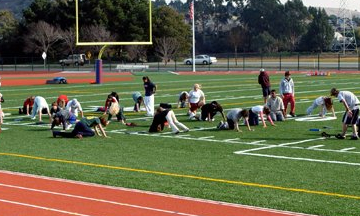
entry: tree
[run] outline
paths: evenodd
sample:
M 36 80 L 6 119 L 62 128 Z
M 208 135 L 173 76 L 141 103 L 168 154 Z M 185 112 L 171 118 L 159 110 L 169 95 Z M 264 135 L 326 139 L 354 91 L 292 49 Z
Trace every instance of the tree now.
M 7 10 L 0 10 L 0 44 L 1 48 L 2 48 L 11 42 L 12 42 L 15 35 L 18 27 L 18 23 L 11 12 Z M 4 50 L 2 49 L 0 49 L 0 50 Z
M 70 51 L 71 55 L 72 53 L 73 55 L 76 48 L 76 43 L 75 29 L 74 28 L 70 28 L 67 30 L 60 30 L 59 33 L 61 35 L 62 41 L 62 45 L 63 43 L 65 47 L 64 51 L 66 52 L 67 55 Z
M 239 26 L 232 28 L 229 32 L 228 39 L 229 43 L 233 46 L 235 55 L 236 66 L 237 64 L 237 57 L 238 49 L 241 45 L 243 48 L 246 42 L 247 34 L 247 26 L 241 27 L 243 26 Z
M 28 53 L 41 53 L 43 52 L 48 53 L 52 51 L 52 46 L 60 40 L 61 40 L 61 36 L 58 28 L 51 25 L 43 21 L 38 21 L 40 22 L 30 24 L 28 29 L 28 33 L 25 37 L 25 41 L 26 47 L 25 45 L 24 51 Z
M 277 52 L 278 50 L 278 44 L 277 40 L 273 37 L 266 31 L 264 32 L 263 32 L 253 38 L 252 49 L 258 52 L 262 53 Z
M 80 29 L 81 34 L 84 35 L 83 41 L 92 42 L 114 41 L 116 40 L 115 38 L 116 36 L 114 35 L 103 26 L 101 25 L 93 25 L 89 26 L 85 26 Z M 90 46 L 91 53 L 98 54 L 103 46 Z
M 147 59 L 147 52 L 146 54 L 147 48 L 144 46 L 136 45 L 132 45 L 130 46 L 126 46 L 125 48 L 127 52 L 127 58 L 131 61 L 132 61 L 139 62 L 137 61 L 145 62 Z
M 167 6 L 163 6 L 155 9 L 153 15 L 153 38 L 174 38 L 179 45 L 178 50 L 178 55 L 184 54 L 188 54 L 191 46 L 191 40 L 190 38 L 191 34 L 190 25 L 185 24 L 183 16 L 178 13 L 173 9 Z
M 329 23 L 328 21 L 328 17 L 324 9 L 318 9 L 310 7 L 309 10 L 310 13 L 313 18 L 311 22 L 308 27 L 307 32 L 303 37 L 301 43 L 302 48 L 305 50 L 320 52 L 331 49 L 330 48 L 330 46 L 333 40 L 334 35 L 334 31 L 332 27 Z
M 166 66 L 169 61 L 174 58 L 179 48 L 179 44 L 175 37 L 163 37 L 161 38 L 155 38 L 155 47 L 156 55 L 160 57 L 164 62 L 165 66 Z

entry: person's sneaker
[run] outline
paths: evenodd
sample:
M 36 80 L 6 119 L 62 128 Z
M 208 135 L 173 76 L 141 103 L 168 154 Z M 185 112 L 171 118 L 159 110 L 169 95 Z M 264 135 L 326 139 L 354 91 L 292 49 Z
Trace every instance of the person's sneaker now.
M 19 108 L 19 114 L 22 114 L 22 110 L 23 109 Z
M 293 117 L 296 117 L 295 113 L 291 113 L 289 114 Z
M 69 130 L 71 128 L 72 124 L 68 124 L 66 127 L 66 130 Z
M 358 140 L 360 138 L 356 136 L 353 136 L 349 139 L 354 140 Z
M 338 134 L 334 136 L 338 139 L 345 139 L 346 137 L 340 134 Z
M 175 131 L 174 134 L 179 134 L 181 132 L 179 131 Z
M 187 132 L 189 132 L 189 129 L 185 129 L 187 130 L 182 131 L 186 133 Z
M 220 121 L 218 125 L 217 126 L 218 130 L 223 124 L 223 121 Z
M 32 117 L 31 120 L 35 120 L 36 118 L 37 117 Z

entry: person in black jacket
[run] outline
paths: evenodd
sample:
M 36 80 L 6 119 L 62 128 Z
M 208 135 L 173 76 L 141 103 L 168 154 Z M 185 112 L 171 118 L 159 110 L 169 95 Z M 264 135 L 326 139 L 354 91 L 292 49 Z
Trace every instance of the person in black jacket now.
M 260 73 L 258 77 L 258 82 L 261 86 L 262 88 L 262 92 L 264 100 L 264 104 L 266 104 L 268 99 L 270 95 L 271 89 L 270 79 L 268 73 L 264 70 L 266 69 L 261 68 L 260 71 Z
M 179 126 L 184 132 L 188 132 L 189 130 L 190 129 L 183 124 L 178 121 L 173 111 L 169 109 L 165 109 L 161 107 L 159 107 L 159 109 L 158 107 L 154 116 L 153 121 L 149 129 L 149 132 L 159 132 L 163 130 L 164 128 L 165 122 L 168 122 L 174 134 L 178 134 L 180 131 L 178 127 L 176 126 Z
M 212 101 L 211 103 L 208 103 L 202 106 L 201 109 L 201 115 L 199 120 L 206 121 L 214 121 L 214 117 L 218 111 L 219 112 L 222 116 L 223 121 L 227 121 L 226 120 L 223 110 L 222 106 L 216 101 Z

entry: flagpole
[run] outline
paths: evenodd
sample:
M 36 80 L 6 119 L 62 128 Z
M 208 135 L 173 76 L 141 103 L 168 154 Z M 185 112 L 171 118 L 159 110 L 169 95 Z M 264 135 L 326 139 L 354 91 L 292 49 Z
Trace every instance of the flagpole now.
M 192 0 L 192 28 L 192 48 L 193 46 L 192 53 L 192 66 L 193 72 L 196 72 L 195 63 L 195 15 L 194 4 L 194 0 Z

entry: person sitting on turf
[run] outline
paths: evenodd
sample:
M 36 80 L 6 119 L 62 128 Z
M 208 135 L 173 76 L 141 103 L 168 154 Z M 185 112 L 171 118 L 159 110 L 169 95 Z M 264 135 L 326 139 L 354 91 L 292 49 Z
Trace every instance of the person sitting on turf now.
M 185 91 L 182 91 L 179 96 L 177 106 L 177 108 L 184 108 L 188 106 L 188 103 L 189 93 Z
M 276 95 L 276 90 L 272 89 L 270 95 L 271 95 L 269 99 L 267 101 L 266 106 L 269 107 L 270 111 L 270 115 L 272 120 L 275 121 L 284 121 L 286 116 L 285 115 L 284 105 L 283 102 L 282 98 Z
M 164 128 L 165 122 L 168 122 L 174 134 L 178 134 L 180 131 L 177 126 L 179 126 L 184 132 L 188 132 L 189 130 L 190 129 L 183 124 L 178 121 L 174 113 L 171 109 L 165 109 L 161 107 L 160 107 L 158 108 L 157 108 L 153 121 L 149 129 L 149 132 L 159 132 L 163 130 Z
M 95 133 L 99 136 L 107 137 L 106 133 L 103 128 L 104 125 L 104 128 L 107 124 L 107 121 L 105 117 L 101 115 L 101 117 L 86 118 L 86 117 L 82 118 L 81 120 L 76 123 L 74 129 L 70 132 L 52 131 L 54 139 L 58 136 L 68 138 L 76 138 L 91 137 L 95 135 Z M 94 128 L 94 131 L 91 129 Z
M 31 96 L 29 97 L 25 100 L 23 104 L 23 108 L 19 108 L 19 114 L 23 114 L 30 115 L 31 111 L 32 113 L 32 108 L 33 108 L 35 96 Z
M 257 106 L 255 106 L 249 109 L 249 125 L 253 126 L 258 125 L 259 125 L 259 115 L 262 122 L 264 128 L 268 127 L 267 126 L 264 119 L 264 114 L 266 115 L 268 120 L 271 124 L 272 126 L 276 126 L 273 122 L 270 115 L 270 110 L 268 107 L 259 105 Z
M 224 114 L 222 106 L 216 101 L 212 101 L 211 103 L 208 103 L 202 106 L 201 109 L 201 114 L 199 120 L 206 121 L 214 121 L 214 117 L 218 111 L 222 115 L 223 121 L 226 121 L 225 115 Z
M 218 126 L 219 129 L 228 129 L 235 130 L 238 132 L 242 132 L 239 128 L 239 123 L 240 119 L 244 119 L 244 121 L 249 131 L 253 131 L 252 130 L 250 127 L 248 119 L 249 115 L 249 111 L 248 110 L 239 108 L 234 108 L 236 109 L 231 109 L 227 114 L 226 119 L 227 117 L 227 122 L 223 122 L 221 121 Z
M 133 110 L 135 111 L 133 112 L 138 112 L 140 111 L 140 107 L 143 102 L 143 98 L 140 92 L 134 92 L 132 95 L 133 101 L 135 102 Z
M 53 121 L 51 127 L 51 131 L 55 126 L 59 126 L 61 123 L 63 126 L 63 130 L 67 130 L 71 128 L 72 124 L 76 123 L 76 116 L 70 112 L 66 110 L 60 110 L 59 112 L 55 113 L 55 115 L 53 117 Z
M 36 117 L 35 117 L 37 113 L 39 116 L 39 122 L 42 122 L 42 114 L 47 114 L 49 117 L 50 125 L 52 121 L 52 119 L 49 108 L 48 104 L 44 98 L 40 96 L 36 96 L 34 100 L 34 104 L 31 116 L 30 116 L 32 120 L 35 120 Z
M 321 96 L 317 98 L 316 98 L 311 106 L 307 108 L 307 115 L 311 115 L 312 111 L 319 106 L 320 106 L 320 110 L 319 115 L 320 116 L 323 118 L 324 118 L 327 112 L 328 111 L 332 111 L 333 117 L 336 117 L 335 112 L 333 107 L 333 103 L 331 98 L 329 97 Z

